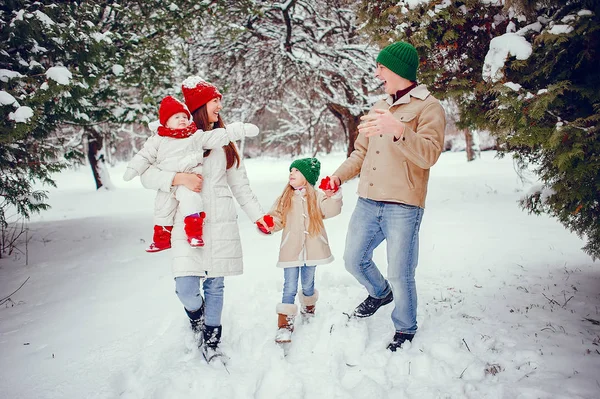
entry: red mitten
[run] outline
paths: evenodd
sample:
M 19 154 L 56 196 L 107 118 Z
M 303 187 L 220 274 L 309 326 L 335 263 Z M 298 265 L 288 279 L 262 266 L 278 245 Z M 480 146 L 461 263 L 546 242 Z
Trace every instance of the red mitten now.
M 263 218 L 268 227 L 273 227 L 274 225 L 273 219 L 271 215 L 266 214 Z M 258 222 L 256 222 L 256 224 L 258 228 L 262 233 L 267 234 L 271 234 L 271 232 L 260 223 Z
M 272 215 L 266 214 L 263 218 L 268 227 L 274 227 L 274 223 Z
M 320 184 L 319 187 L 320 189 L 325 190 L 330 190 L 330 182 L 331 180 L 329 176 L 326 176 L 326 177 L 322 179 Z M 336 192 L 338 191 L 339 187 L 338 185 L 334 183 L 334 187 L 333 191 Z
M 270 234 L 270 233 L 261 223 L 257 222 L 256 223 L 256 224 L 258 228 L 262 233 L 266 234 Z

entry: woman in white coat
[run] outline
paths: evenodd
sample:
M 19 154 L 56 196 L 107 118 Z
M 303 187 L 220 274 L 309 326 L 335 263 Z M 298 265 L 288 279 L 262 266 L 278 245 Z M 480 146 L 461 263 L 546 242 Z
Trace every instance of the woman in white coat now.
M 173 270 L 177 294 L 185 309 L 203 354 L 208 362 L 223 353 L 218 348 L 222 334 L 221 315 L 223 307 L 224 277 L 242 274 L 243 270 L 242 253 L 234 197 L 252 222 L 264 224 L 264 212 L 250 187 L 245 168 L 234 143 L 230 143 L 224 147 L 204 152 L 203 176 L 191 174 L 162 171 L 154 167 L 149 168 L 141 177 L 143 185 L 147 188 L 169 192 L 173 190 L 173 186 L 183 185 L 202 196 L 206 211 L 204 230 L 205 246 L 201 248 L 192 248 L 187 243 L 183 220 L 185 215 L 177 208 L 172 236 Z M 213 128 L 223 128 L 224 124 L 219 114 L 222 96 L 216 87 L 198 77 L 193 76 L 183 81 L 182 88 L 186 104 L 198 128 L 210 133 Z M 201 283 L 204 293 L 202 297 Z

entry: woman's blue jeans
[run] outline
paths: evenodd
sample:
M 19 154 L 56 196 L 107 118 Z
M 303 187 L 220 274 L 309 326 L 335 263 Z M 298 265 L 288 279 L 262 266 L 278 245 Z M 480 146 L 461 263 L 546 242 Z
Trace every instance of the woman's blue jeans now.
M 298 286 L 299 275 L 300 275 L 302 288 L 302 292 L 304 296 L 312 296 L 314 293 L 314 285 L 316 266 L 305 266 L 299 267 L 294 267 L 284 268 L 284 282 L 282 303 L 287 304 L 294 304 Z
M 204 278 L 202 283 L 205 299 L 201 298 L 200 283 L 201 278 L 198 276 L 186 276 L 175 278 L 177 296 L 187 310 L 193 312 L 199 309 L 205 300 L 205 325 L 209 326 L 216 327 L 221 325 L 221 316 L 223 307 L 224 285 L 224 277 Z
M 345 267 L 367 290 L 369 295 L 376 298 L 384 298 L 392 290 L 395 307 L 391 315 L 396 331 L 413 334 L 417 331 L 417 298 L 416 285 L 414 276 L 418 261 L 419 230 L 424 210 L 420 207 L 359 198 L 349 224 L 344 255 Z M 373 251 L 384 239 L 387 243 L 387 281 L 373 261 Z

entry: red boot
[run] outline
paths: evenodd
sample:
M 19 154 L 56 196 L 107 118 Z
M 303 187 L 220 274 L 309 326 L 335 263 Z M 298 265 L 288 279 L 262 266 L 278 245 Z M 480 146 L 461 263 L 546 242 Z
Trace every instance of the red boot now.
M 174 226 L 164 226 L 154 225 L 154 232 L 153 241 L 150 245 L 146 250 L 146 252 L 153 253 L 162 251 L 171 248 L 171 232 Z
M 203 231 L 203 223 L 206 215 L 203 211 L 198 214 L 187 215 L 184 219 L 184 229 L 187 236 L 188 243 L 193 247 L 204 247 L 204 242 L 202 237 Z

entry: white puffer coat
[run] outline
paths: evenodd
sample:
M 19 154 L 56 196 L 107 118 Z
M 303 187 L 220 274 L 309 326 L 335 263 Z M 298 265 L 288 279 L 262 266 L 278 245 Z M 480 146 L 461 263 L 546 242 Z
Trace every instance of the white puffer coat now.
M 174 277 L 189 276 L 197 276 L 216 277 L 243 274 L 242 250 L 237 222 L 238 218 L 234 202 L 234 197 L 253 223 L 265 214 L 250 187 L 243 162 L 226 170 L 226 158 L 223 148 L 213 149 L 209 156 L 204 158 L 203 175 L 204 180 L 201 193 L 205 208 L 206 216 L 203 235 L 205 246 L 200 248 L 191 248 L 187 242 L 183 226 L 184 215 L 177 208 L 172 236 L 173 271 Z M 153 166 L 141 175 L 142 184 L 147 188 L 169 192 L 175 173 L 160 170 Z

